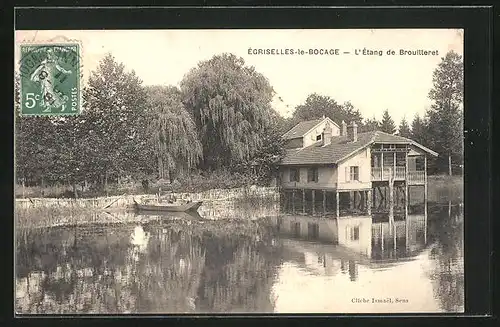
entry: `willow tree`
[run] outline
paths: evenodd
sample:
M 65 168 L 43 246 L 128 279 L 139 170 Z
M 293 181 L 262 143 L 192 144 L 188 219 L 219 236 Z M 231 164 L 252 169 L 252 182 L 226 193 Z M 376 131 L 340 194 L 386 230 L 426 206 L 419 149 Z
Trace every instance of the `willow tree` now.
M 148 128 L 157 162 L 158 174 L 159 179 L 170 178 L 171 180 L 180 173 L 187 172 L 197 165 L 202 157 L 202 145 L 198 138 L 195 124 L 190 114 L 185 108 L 181 100 L 181 93 L 176 87 L 148 86 L 146 90 L 148 96 L 149 116 L 150 121 Z
M 249 160 L 262 144 L 262 138 L 269 123 L 272 110 L 271 103 L 274 92 L 266 77 L 256 71 L 253 67 L 245 66 L 244 60 L 232 54 L 224 54 L 215 56 L 209 60 L 200 62 L 198 66 L 189 71 L 180 83 L 185 106 L 192 114 L 197 127 L 200 139 L 203 145 L 203 157 L 202 168 L 207 169 L 227 168 L 236 163 Z

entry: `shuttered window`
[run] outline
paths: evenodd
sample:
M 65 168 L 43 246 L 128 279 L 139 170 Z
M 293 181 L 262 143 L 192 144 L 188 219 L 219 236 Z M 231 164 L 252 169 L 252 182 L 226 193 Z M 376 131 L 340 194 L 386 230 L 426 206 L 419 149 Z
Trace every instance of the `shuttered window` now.
M 345 168 L 345 173 L 346 181 L 359 181 L 359 166 L 351 166 Z
M 318 168 L 309 168 L 308 171 L 308 182 L 318 182 L 318 176 L 319 178 L 318 172 Z
M 290 176 L 290 182 L 299 182 L 300 180 L 300 170 L 297 168 L 291 168 L 289 178 Z

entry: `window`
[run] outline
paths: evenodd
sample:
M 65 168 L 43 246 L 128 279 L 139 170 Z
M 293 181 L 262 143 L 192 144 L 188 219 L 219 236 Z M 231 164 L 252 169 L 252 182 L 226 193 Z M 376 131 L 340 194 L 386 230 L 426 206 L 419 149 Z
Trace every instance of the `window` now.
M 359 181 L 359 166 L 352 166 L 350 167 L 349 168 L 349 173 L 348 180 L 351 181 Z
M 318 168 L 309 168 L 308 171 L 308 182 L 318 182 Z
M 290 171 L 290 182 L 299 182 L 300 180 L 300 170 L 296 168 L 291 168 Z
M 300 222 L 291 222 L 291 230 L 294 236 L 296 237 L 300 237 Z
M 316 141 L 318 141 L 322 139 L 322 135 L 320 134 L 316 136 Z
M 355 226 L 350 228 L 349 229 L 349 239 L 352 241 L 358 241 L 359 239 L 359 226 Z
M 318 239 L 319 235 L 319 225 L 316 223 L 308 223 L 308 238 L 312 240 Z

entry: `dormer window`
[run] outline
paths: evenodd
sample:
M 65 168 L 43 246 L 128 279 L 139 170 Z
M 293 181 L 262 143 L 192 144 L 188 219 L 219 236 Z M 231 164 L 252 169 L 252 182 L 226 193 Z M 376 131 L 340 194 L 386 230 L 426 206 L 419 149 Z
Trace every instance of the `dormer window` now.
M 316 136 L 316 141 L 318 141 L 322 139 L 322 134 L 320 134 Z

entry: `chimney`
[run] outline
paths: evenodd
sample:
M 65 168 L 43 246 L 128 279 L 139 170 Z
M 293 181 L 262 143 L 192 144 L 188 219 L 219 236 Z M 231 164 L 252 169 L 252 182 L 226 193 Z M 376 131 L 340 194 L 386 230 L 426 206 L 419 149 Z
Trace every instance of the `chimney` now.
M 357 140 L 357 126 L 355 122 L 351 122 L 353 123 L 347 127 L 347 133 L 349 141 L 354 142 L 358 141 Z
M 322 146 L 325 146 L 330 144 L 331 143 L 332 135 L 332 129 L 329 124 L 327 124 L 324 129 L 322 135 Z
M 342 122 L 342 127 L 341 134 L 342 136 L 346 136 L 347 134 L 347 125 L 345 121 L 343 119 Z

